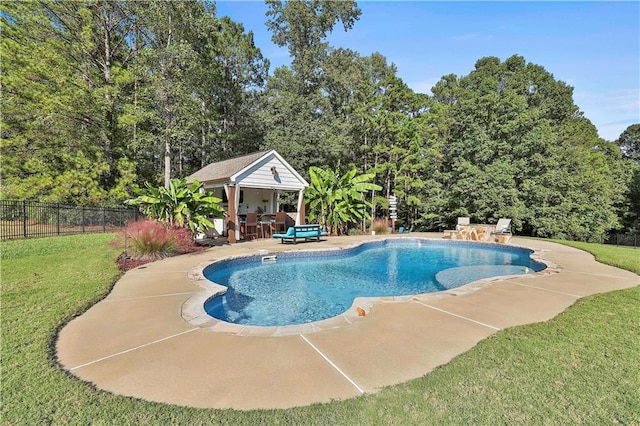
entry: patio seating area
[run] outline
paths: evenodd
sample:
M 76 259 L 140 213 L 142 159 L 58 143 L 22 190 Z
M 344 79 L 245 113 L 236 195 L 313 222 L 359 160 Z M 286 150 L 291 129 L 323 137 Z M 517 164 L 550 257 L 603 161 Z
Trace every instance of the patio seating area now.
M 243 215 L 239 215 L 240 231 L 240 240 L 269 239 L 274 235 L 285 231 L 295 224 L 295 213 L 290 215 L 285 212 L 279 212 L 274 214 L 268 214 L 248 213 Z
M 481 242 L 493 242 L 505 244 L 509 242 L 512 236 L 510 229 L 511 219 L 501 218 L 496 225 L 486 224 L 472 224 L 469 217 L 459 217 L 455 230 L 444 230 L 443 239 L 476 241 Z

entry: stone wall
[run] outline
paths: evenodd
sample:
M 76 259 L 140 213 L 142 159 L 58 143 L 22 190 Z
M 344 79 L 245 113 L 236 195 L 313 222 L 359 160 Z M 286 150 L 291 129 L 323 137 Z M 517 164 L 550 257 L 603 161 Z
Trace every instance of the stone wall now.
M 444 231 L 443 239 L 461 240 L 487 242 L 507 243 L 511 239 L 511 234 L 492 234 L 495 230 L 495 225 L 473 224 L 475 225 L 467 225 L 459 226 L 460 229 Z

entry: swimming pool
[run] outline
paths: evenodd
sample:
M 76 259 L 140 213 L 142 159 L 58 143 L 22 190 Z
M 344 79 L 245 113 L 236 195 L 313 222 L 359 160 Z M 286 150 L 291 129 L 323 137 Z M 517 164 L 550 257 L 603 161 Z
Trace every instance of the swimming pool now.
M 271 254 L 266 260 L 261 256 L 250 256 L 216 262 L 205 268 L 203 274 L 209 280 L 227 287 L 226 294 L 211 298 L 205 302 L 205 310 L 210 316 L 230 323 L 263 326 L 291 325 L 318 321 L 339 315 L 349 309 L 357 297 L 401 296 L 436 292 L 451 289 L 473 281 L 494 276 L 534 273 L 543 269 L 545 265 L 530 258 L 532 250 L 508 246 L 468 242 L 450 242 L 402 238 L 365 243 L 351 249 L 278 253 L 275 262 Z

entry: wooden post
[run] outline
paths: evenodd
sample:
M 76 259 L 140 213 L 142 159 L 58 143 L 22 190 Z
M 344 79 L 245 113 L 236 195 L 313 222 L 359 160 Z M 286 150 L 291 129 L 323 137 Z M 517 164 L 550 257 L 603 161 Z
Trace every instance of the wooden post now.
M 236 206 L 236 189 L 235 185 L 228 185 L 228 215 L 226 219 L 227 223 L 227 241 L 231 244 L 236 243 L 236 232 L 237 226 L 236 222 L 237 218 Z

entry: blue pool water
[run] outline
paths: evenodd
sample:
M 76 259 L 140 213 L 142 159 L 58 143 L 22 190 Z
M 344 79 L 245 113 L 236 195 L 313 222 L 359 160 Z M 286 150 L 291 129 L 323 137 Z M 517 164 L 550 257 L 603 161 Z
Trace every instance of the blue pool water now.
M 279 253 L 274 263 L 262 263 L 262 256 L 252 256 L 216 262 L 204 269 L 206 279 L 228 287 L 226 294 L 209 299 L 204 306 L 209 315 L 230 323 L 266 326 L 300 324 L 337 316 L 350 308 L 356 297 L 374 297 L 411 295 L 448 290 L 479 279 L 495 276 L 531 273 L 545 269 L 544 265 L 529 258 L 532 251 L 515 247 L 459 242 L 446 242 L 412 239 L 391 239 L 364 244 L 353 249 L 324 251 Z

